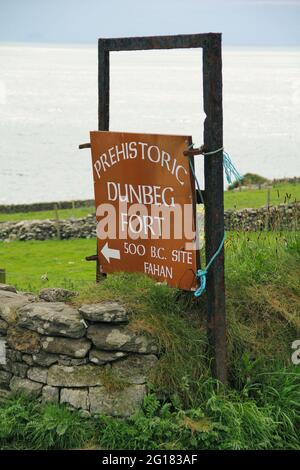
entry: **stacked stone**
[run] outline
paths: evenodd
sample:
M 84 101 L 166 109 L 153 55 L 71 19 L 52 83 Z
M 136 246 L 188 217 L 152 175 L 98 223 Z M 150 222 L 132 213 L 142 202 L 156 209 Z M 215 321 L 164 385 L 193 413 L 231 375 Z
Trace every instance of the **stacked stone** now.
M 58 221 L 50 219 L 42 220 L 28 220 L 17 222 L 4 222 L 0 223 L 0 240 L 12 241 L 17 240 L 25 241 L 30 240 L 37 240 L 56 239 L 59 231 L 60 239 L 79 238 L 89 238 L 96 237 L 96 220 L 94 215 L 89 215 L 83 218 L 60 220 Z
M 2 398 L 12 392 L 23 392 L 39 397 L 44 402 L 66 403 L 86 414 L 102 414 L 127 417 L 140 407 L 146 392 L 146 385 L 150 371 L 157 361 L 157 346 L 152 338 L 131 331 L 127 313 L 124 307 L 119 302 L 107 302 L 83 305 L 78 309 L 62 301 L 52 301 L 73 294 L 62 289 L 44 289 L 37 300 L 34 296 L 16 292 L 11 286 L 1 285 L 0 290 L 0 340 L 6 341 L 6 362 L 0 360 L 0 391 Z
M 239 211 L 231 210 L 226 211 L 224 215 L 225 230 L 242 231 L 251 231 L 296 230 L 300 230 L 300 203 L 292 203 L 290 204 L 281 204 L 277 206 L 262 207 L 255 209 L 243 209 Z
M 96 220 L 94 215 L 90 215 L 86 217 L 77 219 L 59 220 L 58 222 L 54 220 L 39 220 L 33 221 L 29 220 L 18 222 L 4 222 L 0 223 L 0 240 L 8 241 L 19 240 L 23 241 L 30 240 L 40 240 L 53 239 L 57 238 L 59 232 L 61 239 L 78 238 L 91 238 L 96 237 Z M 282 204 L 277 206 L 263 207 L 255 209 L 229 210 L 224 213 L 225 230 L 259 231 L 262 230 L 300 230 L 300 205 L 298 202 L 289 204 Z

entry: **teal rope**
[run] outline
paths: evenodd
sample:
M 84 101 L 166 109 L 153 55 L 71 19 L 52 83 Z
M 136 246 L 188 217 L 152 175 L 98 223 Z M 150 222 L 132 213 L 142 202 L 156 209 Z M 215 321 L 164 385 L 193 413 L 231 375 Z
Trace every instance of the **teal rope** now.
M 198 269 L 196 275 L 197 277 L 200 281 L 200 285 L 196 290 L 194 293 L 195 298 L 196 297 L 200 297 L 205 290 L 206 288 L 206 277 L 208 273 L 209 268 L 216 258 L 220 253 L 224 245 L 225 239 L 225 233 L 223 237 L 223 238 L 217 250 L 212 257 L 207 265 L 205 269 Z
M 223 165 L 226 177 L 227 182 L 228 184 L 232 184 L 234 180 L 239 181 L 241 181 L 243 178 L 238 171 L 234 165 L 230 157 L 229 153 L 224 150 L 222 146 L 221 148 L 220 148 L 216 150 L 207 152 L 203 152 L 203 156 L 208 156 L 213 155 L 221 151 L 223 151 Z M 190 158 L 190 166 L 194 177 L 196 181 L 197 187 L 200 193 L 201 201 L 203 204 L 203 200 L 201 192 L 200 186 L 196 178 L 195 172 Z M 194 144 L 193 143 L 188 146 L 188 150 L 189 149 L 193 148 Z
M 198 269 L 195 276 L 200 280 L 200 285 L 194 293 L 194 297 L 200 297 L 206 288 L 206 280 L 209 268 L 220 253 L 224 245 L 225 239 L 225 233 L 222 239 L 218 248 L 208 263 L 205 269 Z M 231 184 L 231 180 L 232 176 L 240 180 L 242 178 L 234 166 L 227 152 L 223 151 L 223 163 L 228 183 Z M 202 204 L 204 204 L 203 198 L 199 182 L 191 159 L 189 160 L 190 167 L 196 183 L 197 188 L 199 192 Z M 220 151 L 224 149 L 222 148 L 215 151 L 204 153 L 204 155 L 211 155 Z M 187 148 L 192 148 L 194 144 L 192 144 Z
M 225 151 L 223 151 L 223 164 L 228 184 L 232 184 L 234 178 L 236 181 L 240 181 L 243 179 L 242 177 L 235 167 L 230 158 L 229 154 Z
M 221 151 L 223 151 L 223 165 L 225 172 L 226 177 L 228 184 L 232 184 L 234 179 L 237 181 L 241 181 L 243 178 L 235 167 L 232 161 L 231 160 L 230 155 L 222 147 L 214 151 L 207 152 L 203 152 L 203 155 L 206 156 L 213 155 Z

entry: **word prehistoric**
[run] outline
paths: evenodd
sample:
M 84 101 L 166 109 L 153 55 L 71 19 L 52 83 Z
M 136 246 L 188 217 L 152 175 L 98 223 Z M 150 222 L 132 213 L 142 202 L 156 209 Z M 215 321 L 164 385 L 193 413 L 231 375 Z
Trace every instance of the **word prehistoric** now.
M 123 142 L 118 145 L 113 146 L 108 149 L 107 152 L 102 153 L 94 163 L 95 170 L 99 178 L 101 177 L 101 173 L 106 171 L 116 164 L 120 162 L 120 160 L 129 160 L 136 159 L 139 155 L 142 160 L 146 160 L 146 159 L 152 163 L 160 165 L 162 168 L 166 168 L 170 174 L 174 175 L 180 184 L 184 186 L 184 181 L 181 177 L 181 173 L 187 174 L 187 170 L 177 162 L 176 158 L 172 159 L 171 155 L 167 152 L 161 149 L 156 145 L 150 145 L 145 142 L 136 142 L 132 141 L 130 142 Z

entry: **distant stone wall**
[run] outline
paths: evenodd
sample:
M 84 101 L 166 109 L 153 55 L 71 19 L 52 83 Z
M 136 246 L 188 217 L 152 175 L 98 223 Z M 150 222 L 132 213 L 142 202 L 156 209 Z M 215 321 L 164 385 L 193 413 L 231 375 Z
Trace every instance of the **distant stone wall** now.
M 75 208 L 80 207 L 90 207 L 95 211 L 95 203 L 93 199 L 87 200 L 62 201 L 54 202 L 44 202 L 38 203 L 22 204 L 0 205 L 0 213 L 12 213 L 25 212 L 40 211 L 53 210 L 56 204 L 58 209 L 69 209 L 75 207 Z
M 296 184 L 300 183 L 300 177 L 287 177 L 285 178 L 278 178 L 271 181 L 272 185 L 275 186 L 277 185 L 275 184 L 282 183 Z
M 282 204 L 278 206 L 263 207 L 255 209 L 244 209 L 239 211 L 229 210 L 225 212 L 224 216 L 225 228 L 230 231 L 240 231 L 289 230 L 300 230 L 300 203 L 294 203 L 290 204 Z
M 0 223 L 0 240 L 8 240 L 6 241 L 20 240 L 24 241 L 31 240 L 64 239 L 75 238 L 89 238 L 96 237 L 96 221 L 94 215 L 89 215 L 83 218 L 60 220 L 59 221 L 51 220 L 28 220 L 17 222 L 8 222 Z
M 83 415 L 98 414 L 126 417 L 134 413 L 142 404 L 150 371 L 156 365 L 158 348 L 153 338 L 131 331 L 127 313 L 124 307 L 116 302 L 107 302 L 83 305 L 79 308 L 75 308 L 61 299 L 68 299 L 76 293 L 61 289 L 43 289 L 37 298 L 31 294 L 17 293 L 13 287 L 1 284 L 0 289 L 0 342 L 6 344 L 6 357 L 0 356 L 0 397 L 4 398 L 12 392 L 23 392 L 36 397 L 43 402 L 66 403 L 72 407 L 80 410 Z
M 43 220 L 33 221 L 29 220 L 18 222 L 6 222 L 0 223 L 0 240 L 12 241 L 15 240 L 45 240 L 49 239 L 90 238 L 96 237 L 96 222 L 93 214 L 83 218 L 62 220 L 57 221 L 53 220 Z M 291 204 L 282 204 L 278 206 L 263 207 L 256 209 L 245 209 L 238 211 L 230 210 L 226 211 L 224 215 L 225 229 L 229 231 L 250 231 L 273 230 L 300 230 L 300 203 L 295 203 Z

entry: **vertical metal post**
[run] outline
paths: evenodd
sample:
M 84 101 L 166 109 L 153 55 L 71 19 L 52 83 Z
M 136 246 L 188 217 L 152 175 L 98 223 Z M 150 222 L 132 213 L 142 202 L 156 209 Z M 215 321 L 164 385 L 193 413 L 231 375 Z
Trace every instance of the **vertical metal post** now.
M 109 74 L 110 70 L 109 61 L 109 51 L 105 47 L 105 39 L 99 39 L 98 42 L 98 129 L 104 131 L 109 131 L 109 105 L 110 83 Z M 103 275 L 99 261 L 98 252 L 98 240 L 97 243 L 97 250 L 96 273 L 96 282 L 100 282 L 101 279 L 106 276 Z
M 109 98 L 110 88 L 109 51 L 105 47 L 106 39 L 99 39 L 98 44 L 98 129 L 104 131 L 109 131 Z
M 204 109 L 206 116 L 204 124 L 204 146 L 207 151 L 213 151 L 223 147 L 223 124 L 222 101 L 222 69 L 221 34 L 214 34 L 209 37 L 203 49 L 203 73 Z M 226 330 L 224 266 L 224 249 L 211 265 L 207 279 L 208 319 L 208 333 L 210 344 L 214 353 L 214 376 L 223 383 L 227 383 Z M 217 250 L 224 235 L 223 153 L 221 149 L 217 154 L 206 156 L 204 161 L 205 179 L 205 191 L 206 195 L 205 206 L 206 259 L 207 263 Z

